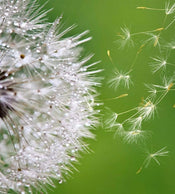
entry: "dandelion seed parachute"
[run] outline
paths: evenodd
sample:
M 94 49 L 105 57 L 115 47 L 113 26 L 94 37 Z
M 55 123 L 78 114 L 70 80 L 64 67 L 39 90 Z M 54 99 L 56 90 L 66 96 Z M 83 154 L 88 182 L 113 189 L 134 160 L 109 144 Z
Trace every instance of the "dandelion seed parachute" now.
M 32 188 L 45 192 L 43 185 L 49 185 L 53 186 L 52 177 L 61 181 L 68 170 L 68 166 L 72 160 L 76 160 L 78 150 L 83 150 L 84 146 L 82 139 L 83 137 L 92 138 L 93 136 L 89 129 L 97 123 L 94 98 L 97 94 L 94 86 L 98 86 L 98 81 L 94 75 L 99 70 L 87 71 L 89 67 L 95 65 L 84 66 L 90 57 L 84 59 L 80 59 L 81 49 L 79 45 L 89 40 L 90 38 L 81 39 L 88 32 L 85 32 L 79 35 L 63 39 L 63 35 L 72 28 L 70 28 L 58 34 L 60 19 L 51 24 L 45 21 L 46 12 L 37 5 L 37 1 L 25 0 L 5 0 L 0 2 L 0 61 L 0 162 L 0 193 L 6 193 L 12 190 L 18 193 L 32 193 Z

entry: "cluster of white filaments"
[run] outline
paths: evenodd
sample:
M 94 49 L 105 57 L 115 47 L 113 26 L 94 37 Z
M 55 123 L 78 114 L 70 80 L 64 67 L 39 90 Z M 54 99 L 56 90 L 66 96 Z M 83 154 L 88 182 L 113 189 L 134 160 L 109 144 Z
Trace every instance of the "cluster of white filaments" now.
M 152 74 L 159 75 L 162 80 L 162 84 L 145 84 L 148 91 L 148 96 L 145 98 L 142 97 L 141 103 L 137 106 L 128 110 L 121 112 L 111 112 L 105 121 L 106 127 L 115 130 L 115 134 L 121 136 L 125 142 L 130 143 L 138 143 L 143 141 L 148 136 L 149 132 L 143 129 L 144 128 L 143 123 L 148 120 L 152 119 L 157 111 L 158 106 L 167 95 L 171 91 L 175 91 L 175 76 L 172 70 L 168 75 L 167 70 L 169 66 L 174 67 L 175 65 L 171 60 L 172 53 L 175 48 L 175 42 L 171 40 L 171 42 L 166 42 L 163 38 L 163 33 L 168 30 L 175 21 L 175 3 L 166 2 L 165 8 L 161 9 L 146 7 L 137 7 L 137 9 L 159 11 L 164 13 L 164 18 L 160 27 L 155 29 L 142 32 L 131 33 L 127 27 L 122 27 L 121 31 L 118 35 L 119 40 L 116 41 L 119 43 L 119 48 L 122 48 L 127 45 L 132 46 L 136 45 L 138 49 L 137 49 L 134 60 L 130 63 L 129 67 L 125 73 L 119 73 L 122 72 L 114 67 L 113 71 L 114 77 L 109 80 L 109 85 L 116 90 L 121 86 L 128 89 L 132 82 L 130 78 L 134 68 L 138 60 L 137 60 L 141 52 L 143 52 L 144 48 L 149 45 L 160 54 L 155 57 L 151 57 L 152 60 L 150 64 L 152 70 Z M 156 156 L 159 155 L 159 151 L 158 154 L 150 155 L 146 160 L 146 162 L 153 159 L 159 164 L 158 160 L 156 160 Z M 110 60 L 113 66 L 115 65 L 113 61 L 109 49 L 107 53 Z M 134 38 L 142 35 L 142 41 L 138 41 L 134 42 Z M 113 100 L 119 99 L 114 97 Z M 127 95 L 122 95 L 120 96 L 124 97 Z M 124 118 L 121 117 L 124 115 Z M 167 154 L 167 150 L 165 153 Z M 164 156 L 163 154 L 160 156 Z
M 129 73 L 121 73 L 117 71 L 116 70 L 115 75 L 109 82 L 110 87 L 115 88 L 113 89 L 117 89 L 120 84 L 121 86 L 121 84 L 128 88 L 129 88 L 129 87 L 131 84 L 130 76 Z
M 168 156 L 169 151 L 166 150 L 166 147 L 164 147 L 159 150 L 153 153 L 147 152 L 147 156 L 143 162 L 143 163 L 136 173 L 137 174 L 139 174 L 142 170 L 143 168 L 147 168 L 151 162 L 152 160 L 159 165 L 160 165 L 160 163 L 158 159 L 160 157 L 164 156 Z
M 58 179 L 61 183 L 64 179 L 64 175 L 68 172 L 71 161 L 77 161 L 78 150 L 84 150 L 86 146 L 82 140 L 85 138 L 91 138 L 94 136 L 89 130 L 98 123 L 95 115 L 99 112 L 94 109 L 95 103 L 94 98 L 97 94 L 95 88 L 98 84 L 98 80 L 93 76 L 99 71 L 94 68 L 95 63 L 89 66 L 85 64 L 91 56 L 83 59 L 80 54 L 82 50 L 79 45 L 89 40 L 90 38 L 81 39 L 88 33 L 85 32 L 79 35 L 66 38 L 62 38 L 71 28 L 59 33 L 59 28 L 60 18 L 52 23 L 45 22 L 45 16 L 47 12 L 43 11 L 41 6 L 37 5 L 37 0 L 4 0 L 0 2 L 0 95 L 0 170 L 0 193 L 7 193 L 12 190 L 18 193 L 32 193 L 34 188 L 45 193 L 45 186 L 49 185 L 53 186 L 52 179 Z

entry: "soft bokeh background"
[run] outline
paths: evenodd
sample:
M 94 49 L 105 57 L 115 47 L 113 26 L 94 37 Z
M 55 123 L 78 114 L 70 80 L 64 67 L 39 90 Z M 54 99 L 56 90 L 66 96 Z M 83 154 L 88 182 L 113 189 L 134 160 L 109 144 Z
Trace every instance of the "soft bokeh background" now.
M 142 145 L 126 144 L 118 137 L 114 138 L 114 132 L 108 132 L 106 128 L 100 127 L 95 131 L 96 139 L 87 141 L 92 152 L 82 154 L 78 164 L 75 165 L 77 170 L 72 169 L 73 173 L 65 183 L 60 184 L 58 183 L 56 188 L 49 194 L 129 194 L 175 194 L 175 130 L 174 126 L 175 122 L 175 109 L 172 107 L 175 102 L 175 93 L 170 93 L 160 105 L 155 119 L 145 125 L 145 129 L 152 131 L 151 135 L 147 143 Z M 89 35 L 93 37 L 92 41 L 84 44 L 85 54 L 95 53 L 93 61 L 102 60 L 98 67 L 104 69 L 102 75 L 105 79 L 100 90 L 101 94 L 100 99 L 102 100 L 122 94 L 122 90 L 115 91 L 109 87 L 106 83 L 112 75 L 112 66 L 110 61 L 106 54 L 107 49 L 111 49 L 111 55 L 115 64 L 119 67 L 125 69 L 133 60 L 136 50 L 132 49 L 118 50 L 116 43 L 117 35 L 123 25 L 129 26 L 133 32 L 149 30 L 160 28 L 163 20 L 163 13 L 136 9 L 137 6 L 146 6 L 150 7 L 163 8 L 165 4 L 165 0 L 50 0 L 45 9 L 54 8 L 49 14 L 49 20 L 52 21 L 63 13 L 63 18 L 62 23 L 64 28 L 68 27 L 73 24 L 77 24 L 77 28 L 68 34 L 77 34 L 87 29 L 91 30 Z M 130 107 L 137 106 L 141 99 L 145 94 L 145 88 L 143 83 L 155 83 L 160 81 L 160 77 L 151 75 L 149 65 L 150 57 L 156 53 L 155 49 L 150 47 L 146 49 L 139 57 L 135 67 L 132 77 L 134 84 L 128 92 L 129 96 L 118 100 L 108 101 L 104 101 L 104 105 L 110 108 L 114 111 L 120 112 Z M 165 146 L 170 151 L 169 156 L 160 158 L 161 165 L 159 166 L 153 162 L 138 175 L 136 173 L 146 156 L 146 149 L 155 151 Z M 174 38 L 174 29 L 172 26 L 164 36 L 165 40 L 172 40 Z M 171 57 L 172 62 L 174 57 Z

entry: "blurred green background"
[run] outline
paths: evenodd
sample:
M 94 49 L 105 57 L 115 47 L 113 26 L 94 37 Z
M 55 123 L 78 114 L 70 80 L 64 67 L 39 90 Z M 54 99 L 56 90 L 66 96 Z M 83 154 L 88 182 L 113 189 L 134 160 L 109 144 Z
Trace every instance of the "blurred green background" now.
M 78 164 L 74 164 L 77 170 L 72 169 L 73 172 L 67 180 L 68 181 L 61 184 L 57 183 L 56 188 L 49 192 L 51 194 L 130 194 L 175 194 L 175 130 L 174 126 L 175 110 L 172 106 L 175 104 L 175 93 L 170 93 L 160 105 L 154 120 L 148 121 L 144 127 L 152 132 L 146 144 L 126 144 L 118 137 L 114 138 L 114 132 L 109 132 L 104 127 L 100 127 L 95 131 L 96 139 L 87 141 L 90 145 L 91 152 L 82 154 Z M 132 79 L 134 84 L 128 92 L 129 96 L 118 100 L 105 101 L 104 99 L 111 98 L 116 96 L 122 94 L 123 90 L 114 91 L 105 83 L 112 77 L 112 65 L 106 53 L 109 48 L 115 65 L 124 69 L 133 61 L 134 55 L 137 49 L 130 49 L 118 50 L 116 42 L 117 38 L 117 34 L 120 30 L 120 27 L 125 25 L 129 27 L 133 32 L 151 30 L 161 27 L 164 16 L 163 12 L 156 12 L 145 10 L 137 10 L 136 6 L 144 6 L 160 8 L 164 7 L 166 1 L 160 0 L 50 0 L 45 9 L 54 8 L 49 14 L 49 20 L 51 21 L 63 14 L 62 26 L 65 28 L 77 23 L 77 27 L 68 34 L 71 35 L 77 34 L 88 29 L 90 30 L 89 36 L 94 37 L 91 41 L 83 45 L 85 49 L 85 54 L 95 53 L 93 61 L 102 60 L 98 67 L 105 70 L 99 75 L 104 77 L 103 84 L 99 90 L 101 94 L 100 99 L 104 102 L 104 106 L 111 108 L 114 111 L 120 112 L 126 110 L 131 107 L 137 106 L 141 99 L 146 93 L 144 83 L 160 83 L 160 76 L 152 76 L 149 65 L 150 57 L 157 53 L 156 49 L 151 47 L 147 48 L 139 57 L 132 75 Z M 153 162 L 145 169 L 140 174 L 136 175 L 136 171 L 138 170 L 146 156 L 145 151 L 145 147 L 151 151 L 156 151 L 165 146 L 170 151 L 169 156 L 160 158 L 160 166 Z M 172 26 L 164 36 L 165 40 L 172 40 L 174 37 L 174 29 Z M 171 57 L 172 62 L 175 57 Z M 101 113 L 105 113 L 104 109 Z

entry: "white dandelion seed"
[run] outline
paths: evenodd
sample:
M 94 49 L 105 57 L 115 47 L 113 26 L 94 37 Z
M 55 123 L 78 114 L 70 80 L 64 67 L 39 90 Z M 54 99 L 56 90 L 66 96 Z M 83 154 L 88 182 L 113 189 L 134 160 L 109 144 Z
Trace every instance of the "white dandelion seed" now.
M 131 36 L 133 35 L 131 34 L 129 29 L 126 27 L 121 27 L 121 34 L 118 34 L 118 37 L 121 38 L 116 41 L 119 43 L 121 49 L 124 49 L 122 48 L 126 47 L 126 45 L 130 46 L 134 46 L 134 43 Z
M 156 87 L 152 84 L 145 84 L 145 86 L 146 86 L 149 93 L 150 94 L 148 98 L 153 99 L 155 98 L 158 92 Z
M 165 49 L 166 48 L 174 50 L 175 48 L 175 41 L 174 40 L 170 42 L 165 45 Z
M 108 115 L 105 121 L 105 126 L 108 128 L 112 128 L 116 125 L 117 117 L 118 119 L 118 114 L 115 112 L 110 111 L 109 110 Z
M 168 15 L 169 15 L 175 12 L 175 4 L 174 2 L 171 6 L 170 4 L 170 1 L 167 1 L 165 4 L 165 14 Z
M 169 152 L 169 151 L 166 150 L 166 147 L 164 147 L 162 148 L 156 152 L 154 153 L 148 153 L 148 155 L 144 161 L 142 165 L 136 173 L 137 174 L 139 174 L 142 170 L 143 168 L 147 168 L 153 159 L 153 161 L 155 161 L 159 166 L 160 164 L 159 160 L 158 158 L 163 156 L 167 156 Z
M 108 82 L 110 86 L 111 87 L 115 89 L 116 89 L 121 85 L 122 85 L 127 88 L 129 88 L 129 87 L 132 83 L 130 76 L 128 72 L 124 73 L 116 71 L 115 73 L 115 77 L 114 75 L 113 78 L 108 81 L 110 82 Z
M 163 85 L 161 85 L 153 84 L 153 87 L 159 89 L 159 91 L 163 92 L 168 91 L 171 89 L 172 89 L 172 88 L 174 85 L 174 81 L 175 77 L 173 76 L 172 76 L 168 78 L 165 76 L 162 78 Z
M 143 119 L 143 117 L 141 116 L 137 116 L 139 117 L 132 118 L 128 120 L 130 127 L 131 131 L 132 130 L 136 128 L 141 128 L 142 123 Z
M 170 3 L 170 1 L 167 1 L 165 4 L 165 14 L 168 15 L 173 14 L 175 11 L 175 4 L 174 2 L 171 6 Z M 173 17 L 172 21 L 166 26 L 165 30 L 167 30 L 173 23 L 174 25 L 175 19 L 175 17 Z
M 117 123 L 114 125 L 115 135 L 113 136 L 118 136 L 116 135 L 123 136 L 125 134 L 124 127 L 122 123 Z
M 145 32 L 145 36 L 146 35 L 150 38 L 148 38 L 143 42 L 144 46 L 146 44 L 148 44 L 155 46 L 153 47 L 160 46 L 160 37 L 159 33 L 158 35 L 154 33 L 151 33 Z
M 153 63 L 152 61 L 151 65 L 153 73 L 155 73 L 160 70 L 165 70 L 166 68 L 167 63 L 167 59 L 162 57 L 156 57 L 151 59 L 153 59 Z
M 143 140 L 145 136 L 145 131 L 138 129 L 133 129 L 129 131 L 125 131 L 124 138 L 123 137 L 124 142 L 129 143 L 137 143 L 143 141 Z
M 153 116 L 154 118 L 154 116 L 156 109 L 156 104 L 152 104 L 154 103 L 152 102 L 148 99 L 144 102 L 146 103 L 141 107 L 139 107 L 138 112 L 140 116 L 144 119 L 151 119 Z
M 87 59 L 80 59 L 81 48 L 77 46 L 89 40 L 91 38 L 82 38 L 87 32 L 71 37 L 65 38 L 62 36 L 72 28 L 59 33 L 60 19 L 51 24 L 45 21 L 45 16 L 47 12 L 40 10 L 44 7 L 37 5 L 37 1 L 25 0 L 8 0 L 6 1 L 0 1 L 0 60 L 0 136 L 0 146 L 1 150 L 0 155 L 0 193 L 7 193 L 12 190 L 19 194 L 32 193 L 32 187 L 41 192 L 46 192 L 43 185 L 54 185 L 52 179 L 58 179 L 60 183 L 64 180 L 63 175 L 69 171 L 69 165 L 71 161 L 75 161 L 78 155 L 77 151 L 85 149 L 82 138 L 92 138 L 93 136 L 89 129 L 98 123 L 95 115 L 99 112 L 93 109 L 96 104 L 94 98 L 97 94 L 95 87 L 99 84 L 94 74 L 98 73 L 99 70 L 87 71 L 87 68 L 94 65 L 86 66 Z

